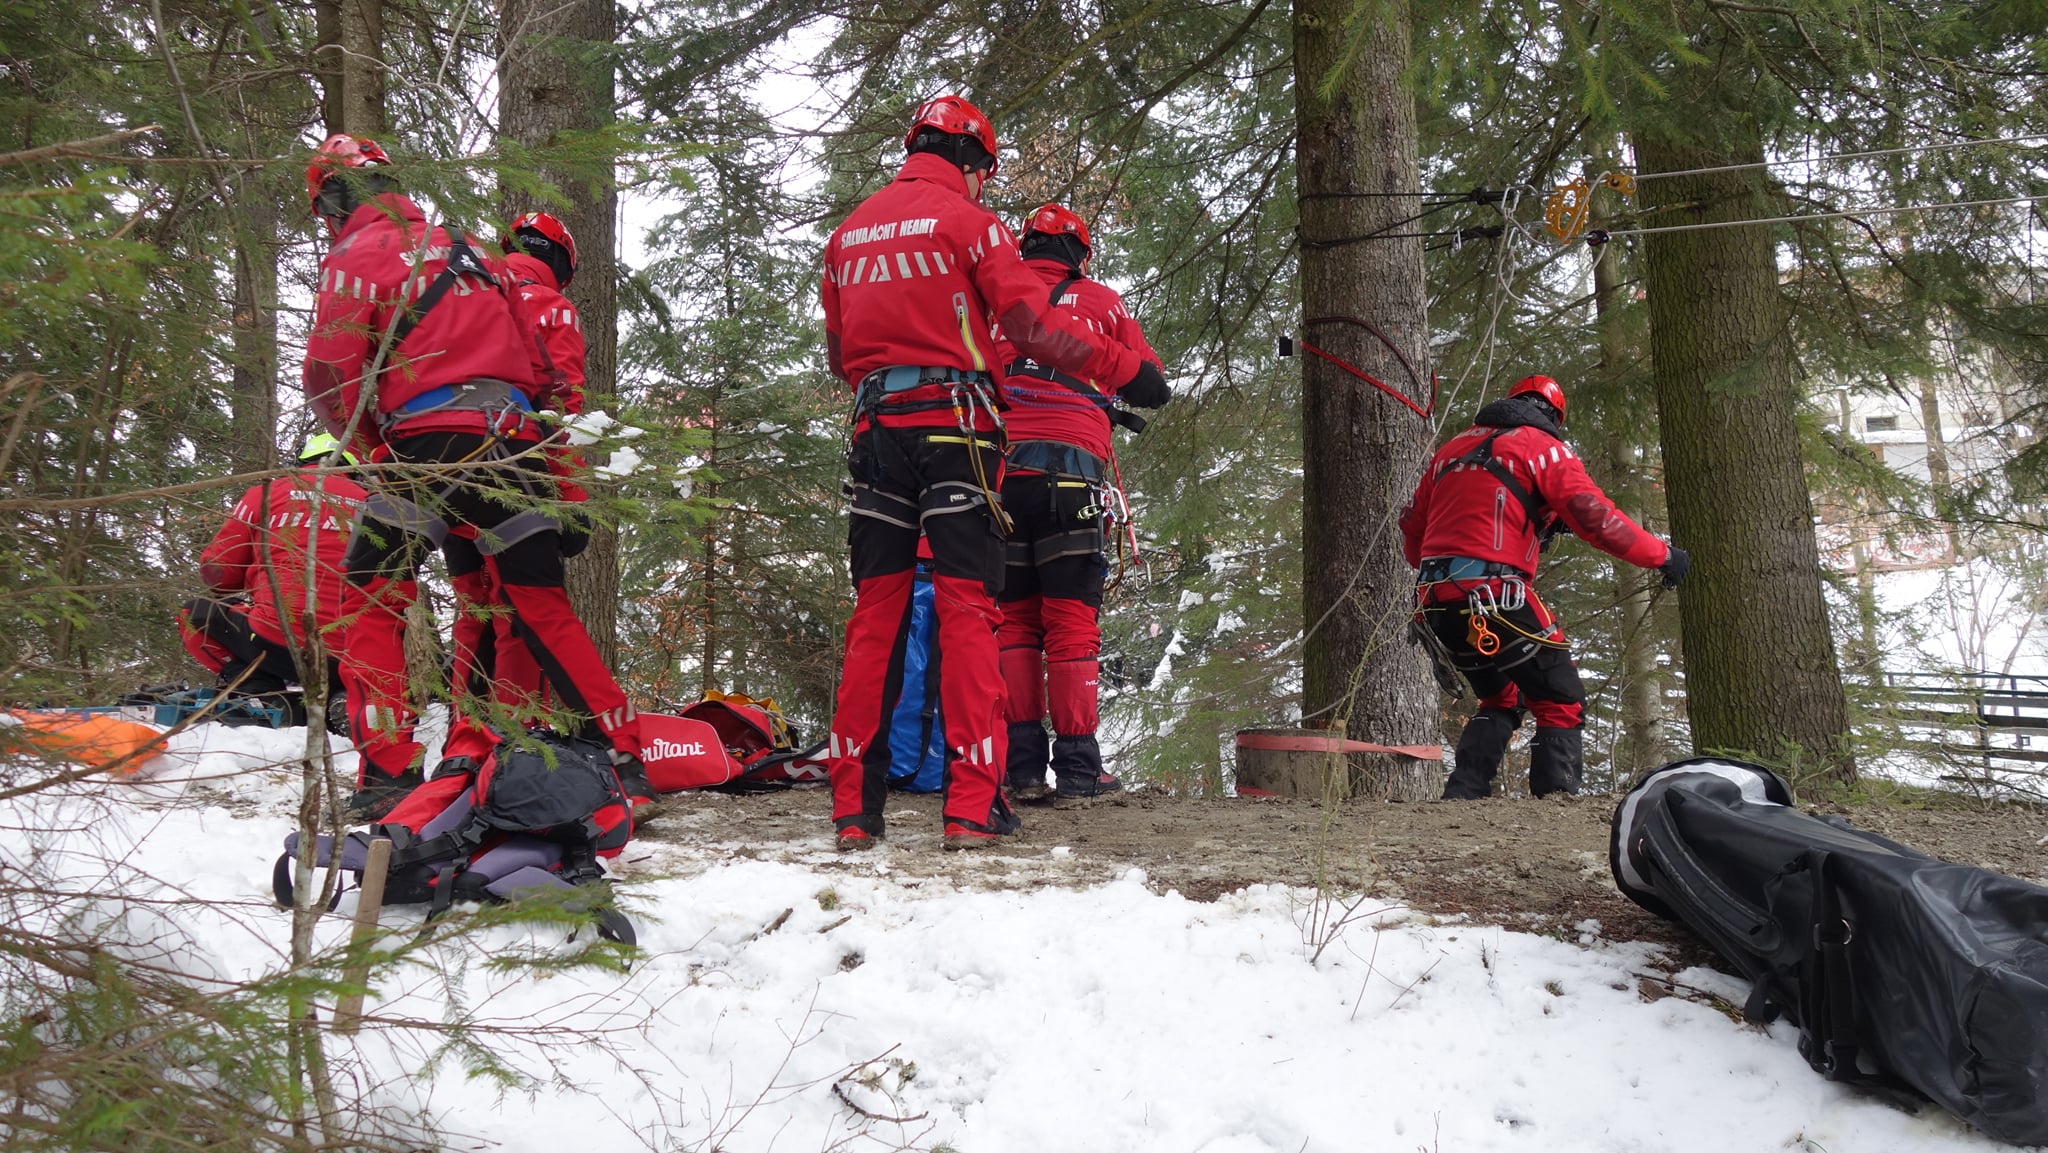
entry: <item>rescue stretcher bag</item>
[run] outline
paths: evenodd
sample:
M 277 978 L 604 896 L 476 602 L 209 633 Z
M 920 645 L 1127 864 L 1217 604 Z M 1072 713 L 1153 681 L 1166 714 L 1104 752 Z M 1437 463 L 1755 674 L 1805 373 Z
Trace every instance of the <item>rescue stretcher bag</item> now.
M 631 838 L 631 809 L 604 745 L 548 733 L 535 733 L 499 747 L 477 772 L 441 775 L 414 789 L 378 824 L 341 838 L 339 865 L 360 886 L 373 837 L 390 837 L 394 847 L 383 900 L 388 904 L 429 904 L 431 918 L 459 900 L 509 900 L 525 891 L 572 888 L 604 879 L 597 860 L 617 855 Z M 288 834 L 273 873 L 273 893 L 281 906 L 292 906 L 299 833 Z M 613 909 L 599 912 L 599 932 L 610 939 L 634 943 L 633 925 Z M 314 866 L 323 869 L 337 858 L 333 838 L 323 834 L 315 841 Z
M 765 791 L 805 781 L 826 779 L 822 759 L 822 745 L 801 751 L 795 747 L 793 732 L 774 701 L 713 691 L 677 714 L 640 713 L 643 767 L 656 794 L 703 788 L 743 792 Z
M 1882 1089 L 1906 1089 L 1937 1102 L 1994 1139 L 2021 1144 L 2048 1144 L 2048 889 L 1983 869 L 1946 863 L 1836 819 L 1811 817 L 1793 807 L 1790 787 L 1767 769 L 1740 761 L 1695 757 L 1651 771 L 1629 791 L 1613 818 L 1609 865 L 1622 892 L 1652 913 L 1684 922 L 1754 984 L 1744 1015 L 1759 1023 L 1783 1014 L 1800 1028 L 1799 1052 L 1826 1078 Z
M 742 772 L 742 767 L 727 751 L 716 728 L 708 722 L 692 717 L 640 712 L 641 758 L 650 785 L 657 794 L 724 785 Z

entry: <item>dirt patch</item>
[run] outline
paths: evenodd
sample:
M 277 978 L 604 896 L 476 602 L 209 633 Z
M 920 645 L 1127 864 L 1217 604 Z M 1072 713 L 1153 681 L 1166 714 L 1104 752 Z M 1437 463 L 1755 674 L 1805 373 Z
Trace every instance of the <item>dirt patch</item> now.
M 1304 801 L 1185 798 L 1146 793 L 1080 810 L 1027 805 L 1024 831 L 995 851 L 940 853 L 937 797 L 892 796 L 885 843 L 868 853 L 838 855 L 830 843 L 829 794 L 815 788 L 749 797 L 698 793 L 673 796 L 625 856 L 628 869 L 690 872 L 721 861 L 746 858 L 799 862 L 823 872 L 884 873 L 914 888 L 999 889 L 1093 885 L 1142 869 L 1149 887 L 1205 902 L 1252 884 L 1316 885 L 1475 920 L 1575 937 L 1593 919 L 1601 938 L 1661 943 L 1683 964 L 1706 960 L 1705 950 L 1683 928 L 1640 910 L 1613 887 L 1606 860 L 1614 796 L 1408 804 L 1349 803 L 1333 811 Z M 1933 855 L 2048 883 L 2048 807 L 1967 804 L 1951 809 L 1828 805 L 1819 809 Z M 687 854 L 653 847 L 660 844 L 689 846 Z

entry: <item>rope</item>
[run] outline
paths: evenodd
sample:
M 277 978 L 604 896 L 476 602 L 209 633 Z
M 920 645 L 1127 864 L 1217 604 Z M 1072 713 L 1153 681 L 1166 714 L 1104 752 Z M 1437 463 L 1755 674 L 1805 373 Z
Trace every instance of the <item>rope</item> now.
M 1427 410 L 1404 393 L 1345 360 L 1302 339 L 1297 341 L 1302 349 L 1370 384 L 1401 403 L 1426 421 L 1433 421 L 1437 398 L 1437 383 L 1434 375 L 1430 383 L 1430 401 Z M 1376 325 L 1355 317 L 1333 315 L 1308 318 L 1303 327 L 1319 324 L 1342 323 L 1364 329 L 1378 340 L 1400 363 L 1417 389 L 1421 389 L 1422 383 L 1418 372 L 1402 350 Z
M 1303 194 L 1297 197 L 1297 201 L 1390 198 L 1415 198 L 1441 201 L 1448 204 L 1461 202 L 1488 203 L 1501 193 L 1481 188 L 1463 193 L 1407 192 L 1326 192 Z
M 2048 193 L 2025 196 L 1953 202 L 1925 205 L 1879 206 L 1822 213 L 1805 213 L 1766 218 L 1611 230 L 1596 230 L 1586 236 L 1588 243 L 1599 244 L 1618 236 L 1632 236 L 1734 227 L 1832 219 L 1862 216 L 1878 216 L 1950 208 L 2003 206 L 2034 203 L 2048 198 Z
M 1919 145 L 1832 154 L 1806 158 L 1794 158 L 1674 171 L 1634 174 L 1637 181 L 1748 170 L 1794 164 L 1817 164 L 1831 161 L 1869 158 L 1906 153 L 1937 152 L 1970 147 L 2021 143 L 2048 140 L 2048 134 L 2032 134 L 1992 139 L 1956 141 L 1943 144 Z

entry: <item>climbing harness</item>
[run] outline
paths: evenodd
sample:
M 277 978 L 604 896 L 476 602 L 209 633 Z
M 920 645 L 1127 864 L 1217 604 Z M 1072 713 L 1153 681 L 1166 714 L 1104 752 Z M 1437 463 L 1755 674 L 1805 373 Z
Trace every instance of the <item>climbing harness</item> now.
M 966 445 L 976 484 L 1000 531 L 1007 535 L 1012 526 L 983 464 L 980 448 L 1002 451 L 1007 431 L 992 391 L 993 383 L 988 372 L 947 367 L 891 366 L 869 373 L 857 388 L 848 427 L 856 430 L 864 417 L 877 429 L 885 412 L 898 414 L 951 410 L 959 436 L 935 435 L 936 430 L 920 430 L 933 441 Z M 890 402 L 888 398 L 927 385 L 945 385 L 945 398 Z M 993 437 L 976 427 L 981 413 L 986 413 L 993 426 Z
M 1500 651 L 1502 644 L 1500 636 L 1491 630 L 1489 621 L 1522 608 L 1527 604 L 1527 586 L 1520 577 L 1502 577 L 1479 585 L 1466 592 L 1472 647 L 1483 656 L 1492 657 Z

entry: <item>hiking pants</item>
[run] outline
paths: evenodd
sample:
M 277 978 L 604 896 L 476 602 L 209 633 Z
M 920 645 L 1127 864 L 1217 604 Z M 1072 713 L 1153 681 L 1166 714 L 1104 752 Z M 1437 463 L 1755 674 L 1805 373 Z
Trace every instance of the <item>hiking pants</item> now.
M 501 589 L 495 585 L 475 540 L 450 534 L 443 544 L 443 553 L 456 601 L 453 629 L 451 728 L 443 749 L 443 757 L 467 756 L 480 764 L 500 740 L 492 722 L 504 726 L 528 718 L 545 704 L 543 671 L 522 639 L 514 633 L 514 620 Z
M 446 546 L 449 526 L 463 524 L 475 529 L 485 575 L 509 608 L 512 634 L 521 640 L 560 700 L 570 709 L 592 718 L 616 751 L 638 756 L 640 745 L 636 714 L 568 601 L 558 530 L 552 521 L 533 513 L 532 503 L 555 493 L 545 459 L 532 441 L 507 441 L 474 432 L 438 432 L 390 439 L 391 462 L 379 469 L 346 557 L 347 579 L 365 590 L 368 606 L 346 633 L 341 658 L 356 745 L 362 752 L 362 783 L 399 775 L 418 762 L 424 750 L 412 737 L 416 719 L 407 700 L 403 629 L 405 609 L 417 598 L 417 571 L 429 548 Z
M 1478 695 L 1480 708 L 1461 736 L 1444 796 L 1448 799 L 1469 799 L 1487 796 L 1513 733 L 1518 728 L 1525 708 L 1536 717 L 1537 732 L 1532 745 L 1530 789 L 1537 797 L 1556 791 L 1576 792 L 1583 776 L 1581 737 L 1585 692 L 1560 623 L 1530 588 L 1522 606 L 1486 618 L 1486 631 L 1499 639 L 1499 648 L 1490 654 L 1479 651 L 1484 643 L 1467 599 L 1472 589 L 1488 585 L 1497 598 L 1505 582 L 1498 577 L 1485 580 L 1436 582 L 1419 591 L 1420 611 L 1425 623 L 1449 651 L 1453 663 Z
M 889 427 L 875 418 L 855 436 L 849 456 L 852 495 L 849 538 L 856 607 L 847 627 L 844 661 L 828 742 L 835 828 L 858 826 L 880 835 L 890 759 L 886 728 L 901 696 L 905 647 L 920 534 L 929 542 L 937 625 L 940 702 L 948 749 L 944 789 L 944 820 L 993 831 L 1007 813 L 998 784 L 1004 759 L 1003 688 L 995 632 L 1000 618 L 995 599 L 1003 578 L 1004 542 L 988 497 L 1000 498 L 1003 458 L 999 432 L 966 434 L 952 427 Z
M 1009 723 L 1037 723 L 1050 714 L 1055 735 L 1092 736 L 1098 724 L 1099 616 L 1105 581 L 1104 539 L 1099 483 L 1076 477 L 1023 471 L 1005 478 L 1002 499 L 1014 523 L 1007 547 L 999 638 Z

